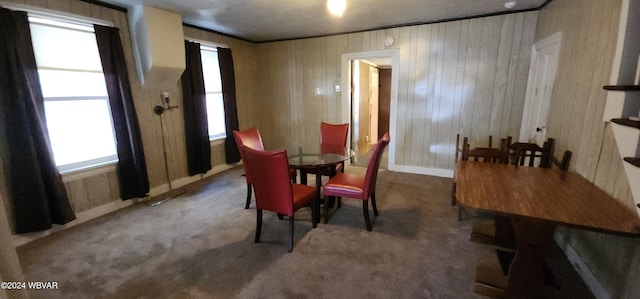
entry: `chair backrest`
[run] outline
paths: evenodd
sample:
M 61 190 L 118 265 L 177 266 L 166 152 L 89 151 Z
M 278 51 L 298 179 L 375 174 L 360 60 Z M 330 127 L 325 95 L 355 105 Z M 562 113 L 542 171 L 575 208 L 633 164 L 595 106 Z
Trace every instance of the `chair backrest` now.
M 376 184 L 377 176 L 379 167 L 382 157 L 384 149 L 390 141 L 390 137 L 388 131 L 376 144 L 368 164 L 366 173 L 365 177 L 365 181 L 363 189 L 367 192 L 366 196 L 370 195 L 374 191 Z
M 259 151 L 245 147 L 245 161 L 250 173 L 254 174 L 252 183 L 255 191 L 256 203 L 257 209 L 262 209 L 277 212 L 289 216 L 293 216 L 293 194 L 289 171 L 289 167 L 286 150 L 283 149 L 271 151 Z
M 456 161 L 460 157 L 464 161 L 468 160 L 475 161 L 480 161 L 492 163 L 507 163 L 507 146 L 511 141 L 511 136 L 502 139 L 499 148 L 492 148 L 492 135 L 489 136 L 489 147 L 476 147 L 471 149 L 468 142 L 468 137 L 464 137 L 461 149 L 460 147 L 459 140 L 459 133 L 456 138 Z
M 349 123 L 341 124 L 332 124 L 321 122 L 320 127 L 320 144 L 323 145 L 335 146 L 346 147 L 348 133 L 349 127 Z
M 554 156 L 553 160 L 553 164 L 557 166 L 560 169 L 564 171 L 567 171 L 569 168 L 570 161 L 572 156 L 572 152 L 567 150 L 566 150 L 563 155 L 561 160 L 554 159 L 556 158 Z
M 539 158 L 538 167 L 547 168 L 551 167 L 553 159 L 553 153 L 555 142 L 554 138 L 549 138 L 544 143 L 542 147 L 534 143 L 515 143 L 509 145 L 509 157 L 512 164 L 519 165 L 526 165 L 533 167 L 537 158 Z
M 245 170 L 246 179 L 248 183 L 252 183 L 252 178 L 248 169 L 246 165 L 246 160 L 243 148 L 244 147 L 250 148 L 254 150 L 264 151 L 264 148 L 261 136 L 257 128 L 256 127 L 241 131 L 234 130 L 233 132 L 241 157 L 243 161 L 243 166 Z

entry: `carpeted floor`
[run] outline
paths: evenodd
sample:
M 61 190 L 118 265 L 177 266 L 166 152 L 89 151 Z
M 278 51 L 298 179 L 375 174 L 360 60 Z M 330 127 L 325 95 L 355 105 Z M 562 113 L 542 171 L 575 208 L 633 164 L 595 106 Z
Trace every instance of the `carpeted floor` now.
M 481 298 L 472 293 L 476 261 L 492 256 L 492 250 L 469 241 L 471 221 L 457 221 L 457 207 L 450 206 L 451 179 L 381 171 L 378 179 L 377 196 L 380 215 L 373 218 L 373 232 L 365 231 L 360 201 L 345 199 L 343 207 L 335 212 L 329 222 L 312 229 L 308 209 L 296 213 L 294 253 L 287 253 L 288 221 L 278 219 L 275 214 L 265 212 L 262 243 L 254 244 L 255 222 L 255 204 L 248 210 L 244 209 L 246 189 L 242 168 L 238 167 L 189 187 L 186 193 L 155 207 L 139 204 L 21 246 L 18 250 L 26 281 L 53 281 L 58 283 L 58 290 L 31 291 L 31 298 Z M 544 298 L 587 298 L 591 296 L 559 250 L 555 247 L 549 255 L 559 287 L 546 287 L 542 292 Z M 363 173 L 363 168 L 350 166 L 346 172 Z

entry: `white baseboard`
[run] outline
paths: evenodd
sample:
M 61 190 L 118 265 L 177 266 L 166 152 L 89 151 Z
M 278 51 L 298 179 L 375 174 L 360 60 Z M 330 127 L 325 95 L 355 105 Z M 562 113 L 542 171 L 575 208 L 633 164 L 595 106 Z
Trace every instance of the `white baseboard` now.
M 609 293 L 602 286 L 593 274 L 577 252 L 561 234 L 556 232 L 554 236 L 555 241 L 564 253 L 567 258 L 571 263 L 576 271 L 590 289 L 595 298 L 602 299 L 610 299 L 611 297 Z
M 38 232 L 22 234 L 16 234 L 12 235 L 13 246 L 17 247 L 38 239 L 66 229 L 88 221 L 130 206 L 139 202 L 139 199 L 133 199 L 124 201 L 119 199 L 103 205 L 81 212 L 76 214 L 76 219 L 64 225 L 55 225 L 49 230 Z M 173 189 L 178 188 L 210 176 L 217 174 L 235 167 L 235 165 L 222 164 L 214 167 L 205 174 L 182 178 L 172 181 L 171 186 Z M 155 196 L 172 190 L 168 184 L 163 184 L 150 189 L 149 196 Z
M 454 172 L 455 171 L 447 169 L 429 168 L 412 166 L 400 165 L 395 164 L 391 170 L 394 171 L 409 173 L 436 176 L 440 177 L 453 178 Z
M 168 183 L 167 183 L 151 188 L 149 193 L 151 197 L 161 194 L 165 193 L 174 189 L 182 187 L 189 184 L 225 171 L 234 168 L 236 165 L 221 164 L 214 167 L 206 173 L 197 175 L 180 178 L 175 180 L 171 181 L 171 188 Z

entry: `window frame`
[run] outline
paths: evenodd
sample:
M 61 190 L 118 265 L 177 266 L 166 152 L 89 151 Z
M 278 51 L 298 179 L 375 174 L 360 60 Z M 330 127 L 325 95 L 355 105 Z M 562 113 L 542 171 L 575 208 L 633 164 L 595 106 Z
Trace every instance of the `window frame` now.
M 226 115 L 224 109 L 224 96 L 222 92 L 222 84 L 221 73 L 218 67 L 218 72 L 220 80 L 220 91 L 208 91 L 205 83 L 205 104 L 208 110 L 207 100 L 206 99 L 208 95 L 219 95 L 222 100 L 222 104 L 223 126 L 225 129 L 223 133 L 215 134 L 213 135 L 209 132 L 209 140 L 212 145 L 219 144 L 227 138 L 226 129 Z M 213 43 L 204 41 L 193 41 L 200 44 L 201 57 L 204 51 L 211 52 L 215 53 L 217 61 L 217 47 L 227 47 Z M 207 112 L 207 125 L 209 128 L 210 116 Z M 204 72 L 204 65 L 202 65 L 203 69 Z M 219 66 L 219 60 L 218 63 Z
M 63 175 L 63 181 L 69 181 L 112 171 L 114 171 L 118 160 L 117 142 L 114 123 L 109 101 L 108 93 L 104 95 L 94 96 L 89 95 L 85 96 L 55 96 L 43 97 L 44 104 L 55 101 L 78 101 L 95 100 L 104 101 L 106 104 L 110 127 L 112 132 L 113 142 L 115 151 L 113 155 L 98 157 L 87 160 L 59 165 L 56 163 L 57 170 Z M 42 26 L 47 26 L 60 29 L 90 33 L 94 36 L 96 35 L 92 25 L 97 24 L 108 26 L 113 26 L 113 24 L 99 20 L 85 18 L 67 14 L 55 12 L 33 10 L 20 7 L 19 10 L 27 11 L 30 25 L 35 24 Z M 90 69 L 85 69 L 43 66 L 37 65 L 37 71 L 44 70 L 74 72 L 78 74 L 91 73 L 100 73 L 104 78 L 104 72 L 101 68 L 100 71 Z M 33 44 L 34 50 L 36 47 L 35 42 Z

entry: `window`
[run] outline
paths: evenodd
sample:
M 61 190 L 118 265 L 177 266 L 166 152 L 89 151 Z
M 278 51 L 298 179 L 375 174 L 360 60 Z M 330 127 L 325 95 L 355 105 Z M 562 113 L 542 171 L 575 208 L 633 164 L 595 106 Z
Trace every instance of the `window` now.
M 201 50 L 202 64 L 205 87 L 207 113 L 208 123 L 209 139 L 213 140 L 226 138 L 226 130 L 222 89 L 222 85 L 218 57 L 217 48 L 201 45 Z
M 46 122 L 56 165 L 61 173 L 117 161 L 116 143 L 106 86 L 93 26 L 35 17 L 29 17 L 34 51 L 44 100 Z

